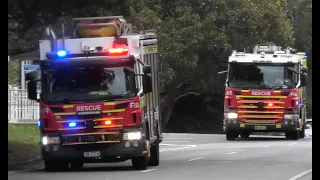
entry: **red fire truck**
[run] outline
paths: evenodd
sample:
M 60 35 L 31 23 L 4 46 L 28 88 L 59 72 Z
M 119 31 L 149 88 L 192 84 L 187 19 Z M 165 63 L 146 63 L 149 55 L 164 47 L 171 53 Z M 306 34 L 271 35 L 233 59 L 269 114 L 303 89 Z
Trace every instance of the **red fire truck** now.
M 121 162 L 131 159 L 134 169 L 145 169 L 149 166 L 159 166 L 159 144 L 162 140 L 158 71 L 157 35 L 155 31 L 147 31 L 136 34 L 132 34 L 132 26 L 125 21 L 122 16 L 107 17 L 76 18 L 72 20 L 73 27 L 71 36 L 58 38 L 51 26 L 46 29 L 49 39 L 40 40 L 40 76 L 35 76 L 35 73 L 27 74 L 28 99 L 38 101 L 40 105 L 40 119 L 38 123 L 41 134 L 41 151 L 46 170 L 50 171 L 70 168 L 82 168 L 84 163 L 109 162 Z M 37 82 L 40 82 L 41 92 L 37 94 Z
M 305 53 L 294 53 L 289 48 L 284 50 L 277 46 L 256 46 L 253 53 L 236 52 L 235 50 L 229 58 L 228 67 L 227 75 L 224 108 L 225 108 L 224 125 L 227 140 L 235 140 L 239 135 L 243 138 L 248 138 L 252 132 L 284 132 L 286 137 L 293 140 L 297 140 L 305 137 L 306 105 L 306 88 L 307 66 Z

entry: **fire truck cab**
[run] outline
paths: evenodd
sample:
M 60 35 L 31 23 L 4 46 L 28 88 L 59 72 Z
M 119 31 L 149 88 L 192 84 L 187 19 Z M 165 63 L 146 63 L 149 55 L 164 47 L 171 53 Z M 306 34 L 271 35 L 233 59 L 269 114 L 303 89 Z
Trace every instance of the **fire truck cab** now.
M 155 166 L 159 165 L 159 145 L 162 140 L 158 71 L 157 35 L 155 31 L 145 31 L 138 34 L 133 34 L 131 24 L 126 23 L 122 16 L 75 18 L 72 21 L 73 28 L 70 36 L 66 37 L 62 28 L 63 35 L 59 39 L 51 26 L 46 29 L 47 34 L 52 38 L 40 40 L 40 79 L 34 74 L 27 74 L 28 99 L 39 102 L 40 110 L 40 117 L 39 122 L 41 151 L 46 171 L 70 168 L 82 168 L 84 163 L 109 162 L 121 162 L 131 159 L 135 169 L 146 169 L 148 165 Z M 41 92 L 37 94 L 37 82 L 40 82 Z
M 286 137 L 290 139 L 296 140 L 305 136 L 306 107 L 307 61 L 305 53 L 296 53 L 291 49 L 288 48 L 283 51 L 281 47 L 275 46 L 266 46 L 263 45 L 254 47 L 254 53 L 236 52 L 235 50 L 229 58 L 228 63 L 227 77 L 225 83 L 224 120 L 224 129 L 227 141 L 236 139 L 239 135 L 243 138 L 248 138 L 252 132 L 284 132 Z

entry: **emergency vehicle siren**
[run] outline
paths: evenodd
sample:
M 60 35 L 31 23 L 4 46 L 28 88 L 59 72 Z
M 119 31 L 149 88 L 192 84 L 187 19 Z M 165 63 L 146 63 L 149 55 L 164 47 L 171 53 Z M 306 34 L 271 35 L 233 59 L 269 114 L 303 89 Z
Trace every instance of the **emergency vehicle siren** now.
M 68 53 L 64 50 L 61 50 L 57 51 L 57 56 L 61 58 L 65 57 L 67 54 Z
M 72 127 L 76 127 L 77 123 L 75 122 L 72 122 L 68 123 L 68 126 L 72 128 Z

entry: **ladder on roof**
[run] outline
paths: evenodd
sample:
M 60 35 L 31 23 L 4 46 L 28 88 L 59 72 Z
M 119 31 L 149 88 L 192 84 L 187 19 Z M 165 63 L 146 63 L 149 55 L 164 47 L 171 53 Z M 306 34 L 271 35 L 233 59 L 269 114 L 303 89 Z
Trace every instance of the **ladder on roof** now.
M 266 54 L 273 54 L 277 51 L 282 51 L 282 47 L 281 46 L 269 45 L 256 45 L 253 50 L 254 54 L 261 54 L 259 53 L 264 52 Z
M 73 32 L 74 37 L 90 38 L 97 37 L 116 37 L 124 35 L 128 35 L 132 34 L 132 25 L 127 23 L 124 19 L 123 16 L 107 16 L 103 17 L 94 17 L 74 18 L 72 19 L 72 23 L 74 31 Z

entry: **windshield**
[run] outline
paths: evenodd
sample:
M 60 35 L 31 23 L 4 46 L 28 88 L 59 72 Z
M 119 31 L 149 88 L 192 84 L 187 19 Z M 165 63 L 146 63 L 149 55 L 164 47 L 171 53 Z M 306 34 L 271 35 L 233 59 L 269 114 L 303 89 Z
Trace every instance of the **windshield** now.
M 135 79 L 133 67 L 114 67 L 110 68 L 98 66 L 86 65 L 71 65 L 61 65 L 55 68 L 49 67 L 43 71 L 43 94 L 42 94 L 44 102 L 49 103 L 72 103 L 76 101 L 94 102 L 97 101 L 106 101 L 116 99 L 127 99 L 132 98 L 136 95 L 135 84 Z
M 294 65 L 282 64 L 275 65 L 265 64 L 256 64 L 234 63 L 230 63 L 229 72 L 229 85 L 231 88 L 254 89 L 290 89 L 294 88 L 297 84 L 297 74 L 294 69 Z

